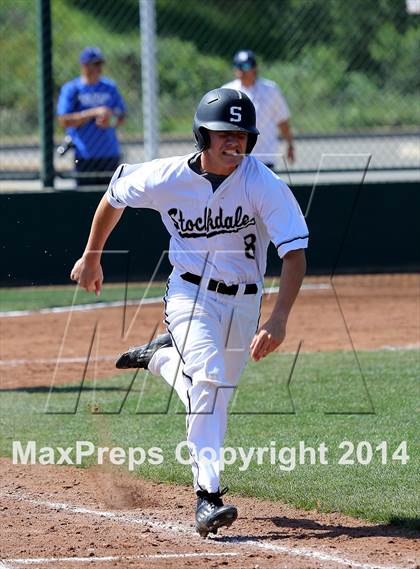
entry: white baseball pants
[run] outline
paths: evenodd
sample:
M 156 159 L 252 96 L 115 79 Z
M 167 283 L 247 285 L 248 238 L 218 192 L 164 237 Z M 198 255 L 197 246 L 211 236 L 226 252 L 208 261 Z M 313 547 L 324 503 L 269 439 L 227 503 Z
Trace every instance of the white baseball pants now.
M 169 280 L 165 303 L 166 322 L 175 346 L 158 350 L 148 366 L 153 375 L 160 375 L 176 390 L 186 409 L 187 415 L 187 440 L 191 456 L 195 491 L 204 490 L 216 493 L 219 489 L 220 467 L 220 453 L 226 430 L 228 404 L 249 356 L 249 347 L 258 325 L 262 290 L 262 283 L 258 283 L 258 293 L 243 295 L 244 285 L 240 285 L 238 293 L 234 296 L 208 291 L 205 278 L 200 286 L 185 281 L 174 270 Z

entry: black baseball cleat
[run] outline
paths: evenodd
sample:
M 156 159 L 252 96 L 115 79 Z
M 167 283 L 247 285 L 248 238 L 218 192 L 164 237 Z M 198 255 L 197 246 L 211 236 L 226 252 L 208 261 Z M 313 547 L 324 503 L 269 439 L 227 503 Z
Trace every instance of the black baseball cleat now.
M 222 492 L 210 493 L 206 491 L 197 491 L 197 497 L 196 520 L 196 529 L 201 537 L 206 538 L 209 533 L 217 534 L 217 530 L 221 527 L 228 527 L 237 519 L 238 513 L 236 507 L 231 505 L 224 505 L 221 496 L 225 494 L 228 490 L 226 487 Z
M 119 356 L 115 364 L 118 369 L 140 368 L 147 369 L 151 359 L 157 350 L 166 347 L 172 347 L 172 340 L 169 333 L 166 333 L 159 336 L 147 344 L 141 346 L 129 348 L 128 351 Z

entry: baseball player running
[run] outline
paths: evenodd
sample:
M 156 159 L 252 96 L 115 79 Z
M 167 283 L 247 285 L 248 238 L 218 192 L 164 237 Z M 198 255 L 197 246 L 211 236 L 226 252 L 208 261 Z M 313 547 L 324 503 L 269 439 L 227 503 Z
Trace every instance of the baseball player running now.
M 220 482 L 220 454 L 226 429 L 228 404 L 249 356 L 258 361 L 276 349 L 285 338 L 288 317 L 302 282 L 306 267 L 304 250 L 308 242 L 308 230 L 300 209 L 289 188 L 268 168 L 250 154 L 257 140 L 255 109 L 249 98 L 239 91 L 221 88 L 207 92 L 197 107 L 193 127 L 198 152 L 185 156 L 154 160 L 140 165 L 122 165 L 118 167 L 96 211 L 85 251 L 72 270 L 70 277 L 88 291 L 100 291 L 103 279 L 100 258 L 107 239 L 126 207 L 155 209 L 160 212 L 163 222 L 171 237 L 169 256 L 173 269 L 168 281 L 165 299 L 165 321 L 168 332 L 146 345 L 130 349 L 117 360 L 117 368 L 139 367 L 161 376 L 175 389 L 186 407 L 187 439 L 192 462 L 194 488 L 197 495 L 196 529 L 203 538 L 224 526 L 229 527 L 237 517 L 237 508 L 223 504 Z M 267 251 L 271 239 L 283 261 L 280 289 L 271 316 L 258 327 Z

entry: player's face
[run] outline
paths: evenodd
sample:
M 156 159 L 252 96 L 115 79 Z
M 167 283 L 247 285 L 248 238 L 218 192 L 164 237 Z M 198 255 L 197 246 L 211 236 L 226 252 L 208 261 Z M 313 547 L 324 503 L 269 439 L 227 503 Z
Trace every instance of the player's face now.
M 255 67 L 253 68 L 247 69 L 243 69 L 235 68 L 235 74 L 236 78 L 240 79 L 241 83 L 245 86 L 251 86 L 255 83 L 257 74 L 257 68 Z
M 240 163 L 246 151 L 248 134 L 246 132 L 234 131 L 208 131 L 210 138 L 210 147 L 203 153 L 204 157 L 203 165 L 207 171 L 217 174 L 226 175 L 230 174 Z
M 82 64 L 82 72 L 85 77 L 89 80 L 89 82 L 93 83 L 98 81 L 102 73 L 103 69 L 103 61 L 98 61 L 98 62 L 86 64 Z

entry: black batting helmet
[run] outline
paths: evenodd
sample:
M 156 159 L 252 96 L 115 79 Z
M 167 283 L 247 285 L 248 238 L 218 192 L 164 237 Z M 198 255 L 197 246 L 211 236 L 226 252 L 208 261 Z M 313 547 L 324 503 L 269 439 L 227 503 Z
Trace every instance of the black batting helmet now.
M 259 132 L 256 126 L 256 114 L 254 105 L 247 95 L 239 91 L 225 88 L 220 88 L 207 92 L 198 105 L 194 118 L 193 125 L 193 132 L 195 137 L 197 150 L 202 151 L 209 147 L 210 139 L 207 131 L 239 131 L 248 133 L 247 147 L 246 151 L 249 155 L 256 143 Z

